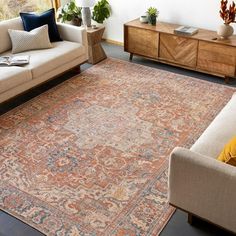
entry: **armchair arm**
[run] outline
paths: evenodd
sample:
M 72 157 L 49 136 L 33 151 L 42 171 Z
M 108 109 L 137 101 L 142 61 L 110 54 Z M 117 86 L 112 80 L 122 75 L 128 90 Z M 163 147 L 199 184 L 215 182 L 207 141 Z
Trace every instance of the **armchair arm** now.
M 57 26 L 60 34 L 63 40 L 67 40 L 68 41 L 80 43 L 84 46 L 87 47 L 88 43 L 87 42 L 87 34 L 85 29 L 81 27 L 71 25 L 62 23 L 57 23 Z
M 170 158 L 169 173 L 169 187 L 168 198 L 170 203 L 189 212 L 199 216 L 236 233 L 236 187 L 236 167 L 231 166 L 209 157 L 201 155 L 184 148 L 175 148 L 171 154 Z

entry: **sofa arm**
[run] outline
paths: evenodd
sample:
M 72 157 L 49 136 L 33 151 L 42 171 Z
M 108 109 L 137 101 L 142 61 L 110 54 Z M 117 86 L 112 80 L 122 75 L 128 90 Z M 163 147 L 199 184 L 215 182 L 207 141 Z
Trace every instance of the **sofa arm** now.
M 221 226 L 236 233 L 236 187 L 236 167 L 231 166 L 209 157 L 201 155 L 184 148 L 175 148 L 171 154 L 169 168 L 169 181 L 168 183 L 169 187 L 168 198 L 170 203 L 182 209 L 206 219 L 211 222 Z
M 88 43 L 87 42 L 87 34 L 85 28 L 72 25 L 61 23 L 57 23 L 58 28 L 60 35 L 63 40 L 67 40 L 68 41 L 80 43 L 83 45 L 87 47 Z

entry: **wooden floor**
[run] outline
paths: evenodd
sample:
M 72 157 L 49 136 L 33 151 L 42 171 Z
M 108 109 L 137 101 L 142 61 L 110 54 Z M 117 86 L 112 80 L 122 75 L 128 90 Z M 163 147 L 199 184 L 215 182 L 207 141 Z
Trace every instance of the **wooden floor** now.
M 162 232 L 160 236 L 198 236 L 202 235 L 207 236 L 228 236 L 233 235 L 218 228 L 215 226 L 207 223 L 200 220 L 197 220 L 194 225 L 189 225 L 187 222 L 187 214 L 181 211 L 177 210 L 168 223 Z M 11 216 L 0 210 L 0 236 L 42 236 L 43 234 Z M 185 75 L 194 77 L 203 80 L 211 81 L 217 83 L 224 84 L 224 81 L 222 79 L 215 77 L 174 67 L 158 63 L 148 60 L 134 56 L 133 63 L 136 63 L 144 65 Z M 57 84 L 71 77 L 76 74 L 74 72 L 70 72 L 65 75 L 50 82 L 38 88 L 31 91 L 23 96 L 21 96 L 14 100 L 7 103 L 0 107 L 0 115 L 15 107 L 45 91 L 51 88 Z M 123 60 L 129 60 L 129 54 L 123 52 L 123 48 L 120 46 L 116 46 L 105 43 L 104 42 L 103 46 L 106 52 L 109 57 L 114 57 Z M 90 64 L 86 64 L 81 67 L 82 71 L 92 66 Z M 236 81 L 230 81 L 230 86 L 236 87 Z

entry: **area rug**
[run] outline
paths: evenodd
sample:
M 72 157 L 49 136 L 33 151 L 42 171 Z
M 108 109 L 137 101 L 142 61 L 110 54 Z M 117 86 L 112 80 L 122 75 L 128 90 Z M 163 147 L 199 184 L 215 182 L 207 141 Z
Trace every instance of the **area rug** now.
M 214 84 L 172 73 L 113 59 L 107 59 L 79 75 L 48 91 L 0 117 L 0 208 L 23 221 L 47 235 L 88 236 L 98 236 L 117 235 L 121 236 L 146 235 L 158 235 L 168 221 L 174 210 L 167 202 L 167 179 L 169 154 L 175 146 L 190 147 L 230 98 L 235 90 L 226 86 Z

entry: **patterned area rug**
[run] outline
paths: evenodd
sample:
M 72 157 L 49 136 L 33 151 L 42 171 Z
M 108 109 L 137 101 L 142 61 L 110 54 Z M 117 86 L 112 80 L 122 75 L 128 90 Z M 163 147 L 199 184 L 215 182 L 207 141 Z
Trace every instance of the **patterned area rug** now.
M 183 76 L 114 59 L 108 59 L 103 62 L 91 68 L 86 71 L 0 117 L 0 208 L 39 230 L 47 235 L 99 236 L 116 235 L 122 236 L 145 235 L 158 235 L 165 225 L 175 210 L 167 204 L 167 181 L 168 157 L 174 146 L 182 146 L 189 147 L 200 135 L 230 98 L 234 90 L 226 86 L 214 84 Z

